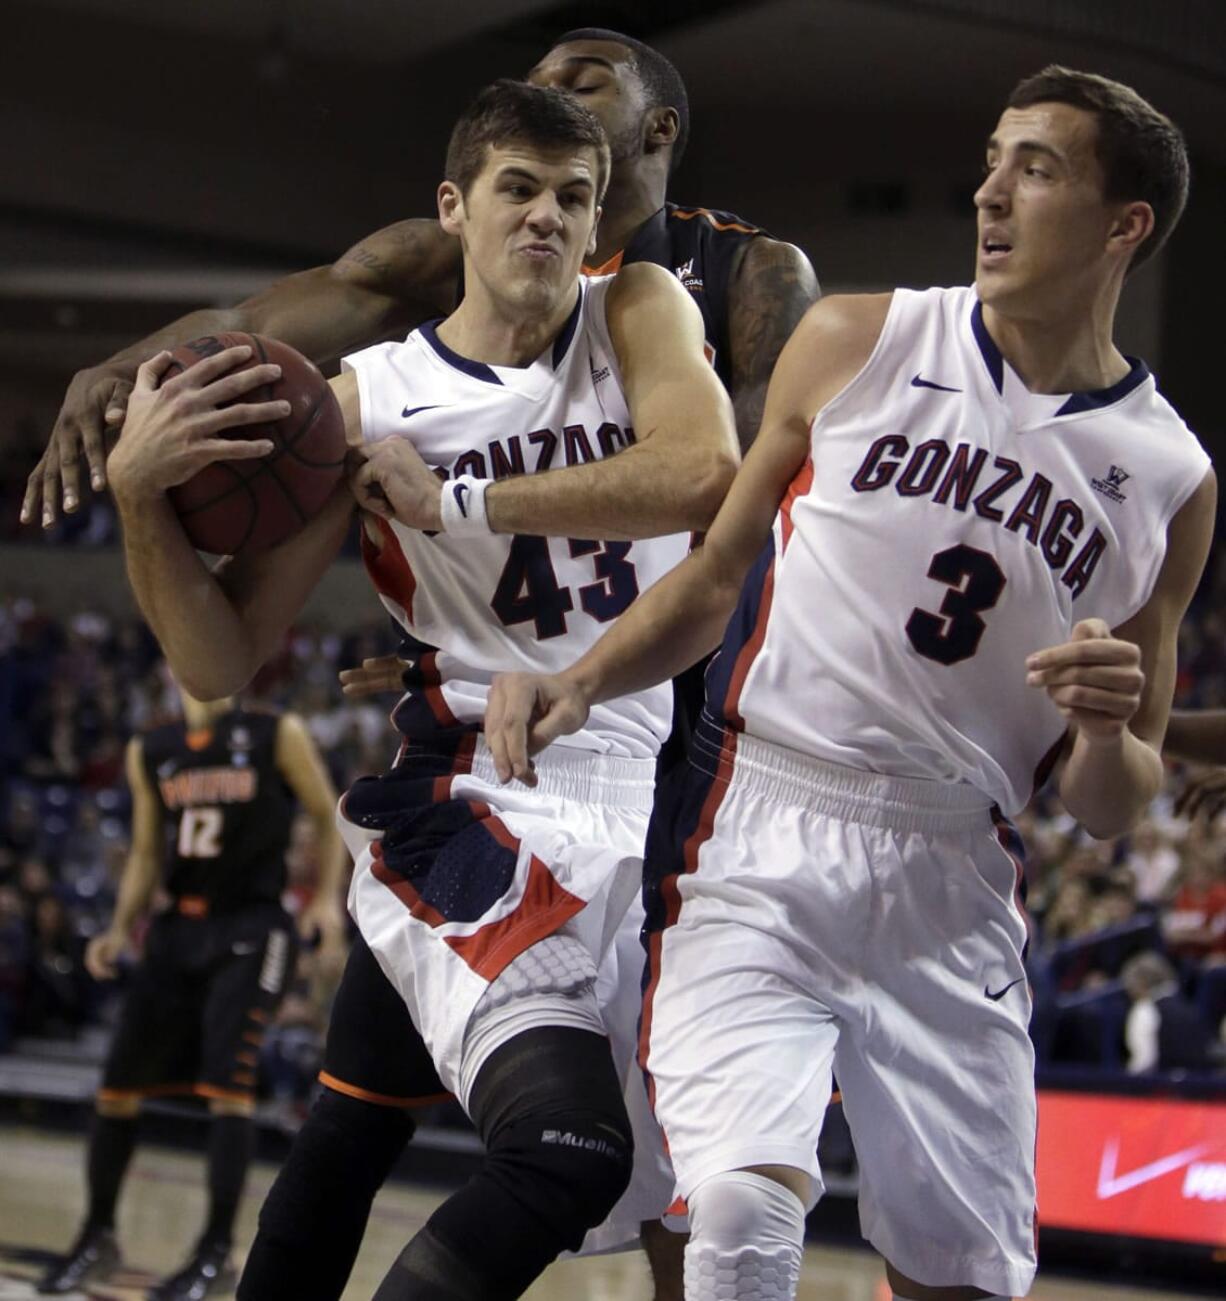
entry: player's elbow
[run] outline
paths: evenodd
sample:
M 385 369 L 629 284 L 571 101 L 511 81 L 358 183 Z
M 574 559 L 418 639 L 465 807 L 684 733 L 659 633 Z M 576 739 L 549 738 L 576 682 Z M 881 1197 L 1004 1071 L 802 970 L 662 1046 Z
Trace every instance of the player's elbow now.
M 244 658 L 219 656 L 214 660 L 202 663 L 190 662 L 176 662 L 173 656 L 167 655 L 174 677 L 184 692 L 201 703 L 208 703 L 232 697 L 245 688 L 254 675 L 257 665 L 247 663 Z
M 738 461 L 735 455 L 722 453 L 707 457 L 697 468 L 688 485 L 686 506 L 689 517 L 685 523 L 689 529 L 704 531 L 709 528 L 719 510 L 737 472 Z

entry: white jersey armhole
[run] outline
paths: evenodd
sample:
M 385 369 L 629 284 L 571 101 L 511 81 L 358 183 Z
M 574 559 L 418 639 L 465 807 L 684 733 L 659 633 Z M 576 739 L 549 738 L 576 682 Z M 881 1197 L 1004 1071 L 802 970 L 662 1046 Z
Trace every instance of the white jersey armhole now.
M 1125 618 L 1118 621 L 1116 627 L 1131 620 L 1143 609 L 1153 595 L 1167 554 L 1169 531 L 1172 522 L 1204 480 L 1206 474 L 1212 467 L 1212 461 L 1189 429 L 1187 437 L 1195 442 L 1194 454 L 1189 459 L 1189 470 L 1176 481 L 1163 515 L 1160 528 L 1151 531 L 1143 570 L 1145 577 L 1138 589 L 1130 611 Z
M 613 377 L 619 390 L 623 387 L 619 356 L 613 344 L 607 318 L 607 308 L 609 291 L 616 277 L 613 275 L 583 278 L 585 296 L 584 311 L 584 320 L 597 345 L 605 354 L 613 373 Z
M 838 407 L 859 389 L 873 370 L 875 362 L 888 346 L 900 327 L 898 323 L 905 311 L 905 298 L 917 296 L 913 291 L 896 288 L 891 293 L 891 302 L 874 346 L 862 366 L 848 382 L 816 412 L 810 424 L 810 430 L 814 429 L 826 415 L 837 411 Z

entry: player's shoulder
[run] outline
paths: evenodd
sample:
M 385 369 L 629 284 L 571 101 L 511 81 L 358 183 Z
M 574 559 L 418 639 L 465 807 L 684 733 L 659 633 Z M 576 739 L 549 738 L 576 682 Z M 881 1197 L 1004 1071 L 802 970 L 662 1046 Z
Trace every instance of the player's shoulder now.
M 664 312 L 671 317 L 674 313 L 697 313 L 690 295 L 669 270 L 653 262 L 643 261 L 624 266 L 609 282 L 605 291 L 605 312 L 610 328 L 615 328 L 621 315 L 634 310 L 638 321 L 646 313 Z
M 824 297 L 808 308 L 794 332 L 793 340 L 800 344 L 836 348 L 841 351 L 871 351 L 881 334 L 894 301 L 894 291 L 869 294 L 835 294 Z
M 769 236 L 765 228 L 745 219 L 730 211 L 697 205 L 689 205 L 669 202 L 665 206 L 666 220 L 670 223 L 689 227 L 695 230 L 710 232 L 715 235 L 748 237 Z
M 849 385 L 867 366 L 880 340 L 891 305 L 892 293 L 879 294 L 835 295 L 819 300 L 807 310 L 781 353 L 772 382 L 784 402 L 811 415 Z

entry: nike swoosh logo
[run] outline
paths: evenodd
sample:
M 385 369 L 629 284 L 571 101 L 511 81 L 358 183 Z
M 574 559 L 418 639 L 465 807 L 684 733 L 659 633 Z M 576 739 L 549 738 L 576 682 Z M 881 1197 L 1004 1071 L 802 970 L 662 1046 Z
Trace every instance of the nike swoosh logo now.
M 912 387 L 931 389 L 944 392 L 959 393 L 963 391 L 961 389 L 943 385 L 935 382 L 929 381 L 924 379 L 917 373 L 910 382 Z
M 998 1001 L 1012 988 L 1023 981 L 1026 977 L 1020 977 L 1011 982 L 998 991 L 993 992 L 985 985 L 984 993 L 985 997 L 992 1001 Z
M 438 409 L 439 404 L 414 407 L 405 407 L 402 411 L 402 418 L 408 418 L 420 412 L 433 409 Z
M 1116 1175 L 1119 1146 L 1119 1139 L 1113 1138 L 1104 1144 L 1097 1186 L 1098 1200 L 1107 1200 L 1188 1165 L 1210 1148 L 1211 1144 L 1203 1143 L 1149 1163 L 1123 1175 Z
M 470 489 L 467 484 L 458 484 L 453 486 L 453 493 L 458 507 L 464 518 L 468 519 L 464 496 Z

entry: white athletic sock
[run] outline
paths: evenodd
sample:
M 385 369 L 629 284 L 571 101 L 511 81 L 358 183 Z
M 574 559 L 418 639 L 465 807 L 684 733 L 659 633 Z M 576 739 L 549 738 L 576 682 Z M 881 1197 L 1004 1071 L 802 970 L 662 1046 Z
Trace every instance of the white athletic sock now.
M 805 1212 L 802 1203 L 791 1191 L 772 1179 L 742 1170 L 718 1174 L 702 1182 L 687 1198 L 692 1236 L 684 1252 L 684 1301 L 794 1301 L 803 1249 Z

